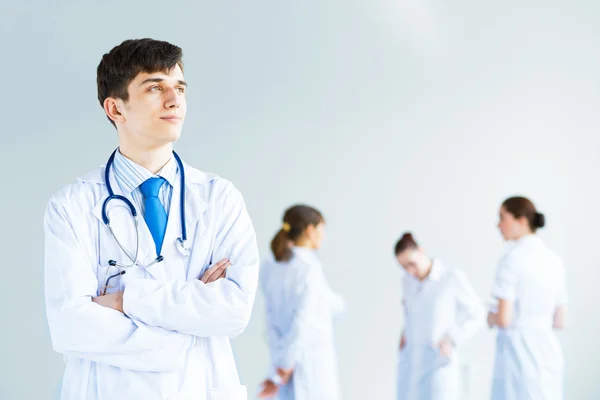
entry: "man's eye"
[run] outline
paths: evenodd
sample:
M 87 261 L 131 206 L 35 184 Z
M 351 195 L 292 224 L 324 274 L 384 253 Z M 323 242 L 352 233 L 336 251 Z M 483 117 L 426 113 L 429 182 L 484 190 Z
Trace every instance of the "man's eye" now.
M 183 87 L 179 87 L 175 89 L 180 93 L 185 93 L 185 88 Z
M 158 86 L 154 86 L 150 87 L 150 89 L 148 90 L 153 91 L 159 91 L 161 90 L 160 86 L 156 85 Z

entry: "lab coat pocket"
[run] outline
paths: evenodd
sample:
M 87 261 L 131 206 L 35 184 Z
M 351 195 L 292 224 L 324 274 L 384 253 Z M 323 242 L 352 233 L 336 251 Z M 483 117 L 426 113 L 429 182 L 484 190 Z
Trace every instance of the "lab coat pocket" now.
M 238 385 L 225 388 L 215 388 L 211 389 L 208 400 L 247 400 L 247 391 L 246 386 L 242 385 Z

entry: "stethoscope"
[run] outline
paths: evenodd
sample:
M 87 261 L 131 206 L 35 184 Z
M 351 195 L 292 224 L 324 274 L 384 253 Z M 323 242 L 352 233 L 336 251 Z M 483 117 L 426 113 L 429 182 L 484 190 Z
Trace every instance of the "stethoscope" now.
M 104 178 L 108 193 L 108 197 L 104 200 L 101 211 L 102 218 L 103 222 L 120 248 L 130 261 L 129 263 L 122 263 L 112 259 L 108 261 L 109 266 L 119 268 L 119 272 L 108 277 L 105 287 L 108 287 L 110 280 L 118 276 L 125 274 L 125 269 L 136 265 L 142 268 L 147 268 L 163 261 L 164 257 L 160 254 L 150 263 L 146 265 L 140 264 L 139 259 L 140 236 L 139 227 L 139 217 L 134 205 L 129 199 L 123 196 L 115 194 L 112 188 L 109 175 L 111 166 L 113 167 L 115 155 L 117 151 L 116 149 L 111 155 L 106 164 Z M 121 201 L 126 204 L 135 223 L 136 237 L 136 246 L 135 251 L 132 255 L 118 239 L 110 224 L 110 220 L 107 211 L 107 207 L 109 202 L 114 200 Z M 183 163 L 175 151 L 172 152 L 179 168 L 180 178 L 180 200 L 181 236 L 175 240 L 175 246 L 183 256 L 189 256 L 191 248 L 187 240 L 187 236 L 185 214 L 185 175 Z

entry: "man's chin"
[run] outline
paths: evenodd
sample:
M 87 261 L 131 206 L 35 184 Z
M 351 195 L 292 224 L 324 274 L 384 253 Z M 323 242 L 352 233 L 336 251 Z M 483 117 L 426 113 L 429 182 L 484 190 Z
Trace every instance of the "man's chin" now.
M 158 141 L 166 145 L 167 144 L 172 143 L 176 141 L 180 138 L 181 134 L 181 130 L 173 130 L 161 133 L 159 140 Z

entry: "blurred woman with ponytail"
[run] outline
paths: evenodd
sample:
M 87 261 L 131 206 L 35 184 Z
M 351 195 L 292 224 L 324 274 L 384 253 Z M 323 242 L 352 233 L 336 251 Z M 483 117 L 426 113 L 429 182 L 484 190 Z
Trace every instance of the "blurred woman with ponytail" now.
M 404 329 L 401 335 L 398 361 L 397 400 L 459 400 L 460 388 L 460 363 L 458 357 L 462 347 L 475 333 L 485 325 L 485 310 L 481 301 L 469 283 L 464 272 L 446 266 L 441 260 L 430 258 L 418 244 L 410 233 L 405 233 L 395 246 L 395 253 L 397 260 L 406 273 L 403 280 Z
M 269 345 L 272 371 L 269 379 L 263 382 L 259 398 L 276 398 L 280 400 L 315 400 L 319 399 L 336 400 L 340 398 L 333 333 L 333 319 L 344 311 L 343 298 L 331 290 L 326 280 L 316 252 L 321 246 L 324 235 L 325 222 L 321 212 L 311 207 L 297 204 L 286 211 L 280 229 L 270 244 L 274 259 L 265 262 L 261 271 L 261 285 L 265 298 Z
M 564 362 L 561 348 L 554 330 L 564 328 L 567 299 L 564 268 L 561 259 L 546 247 L 536 231 L 545 226 L 545 218 L 528 198 L 512 196 L 501 205 L 499 228 L 504 239 L 513 243 L 498 265 L 492 291 L 496 303 L 488 315 L 489 327 L 498 327 L 497 344 L 492 391 L 492 400 L 558 400 L 563 399 L 563 376 Z

